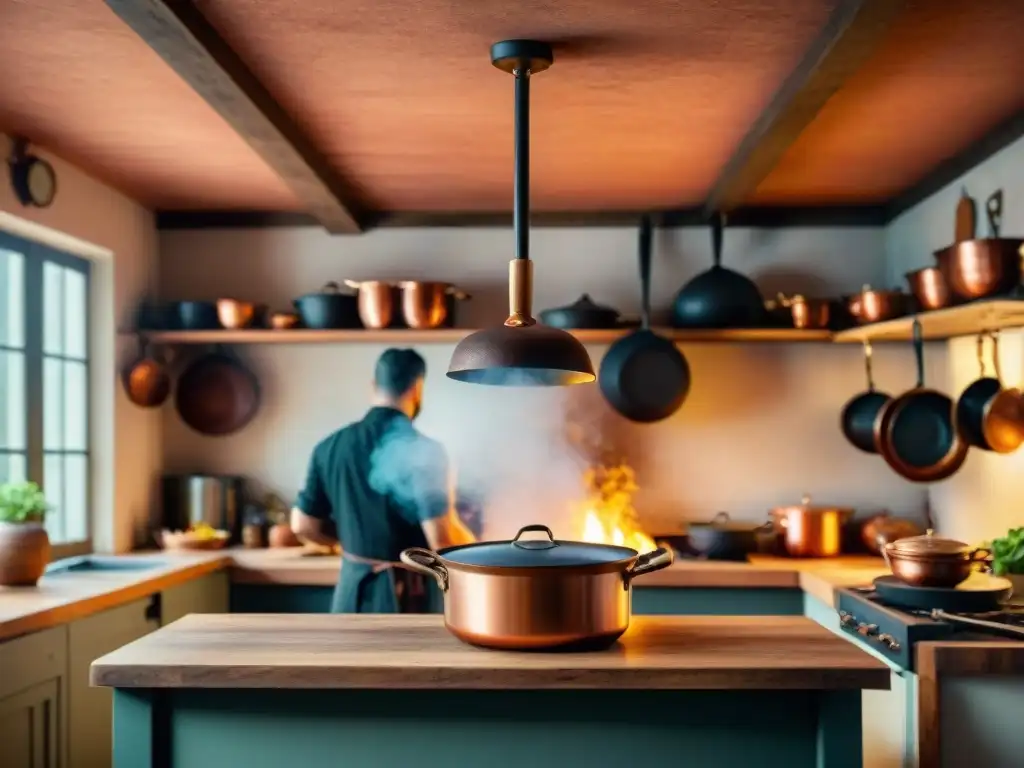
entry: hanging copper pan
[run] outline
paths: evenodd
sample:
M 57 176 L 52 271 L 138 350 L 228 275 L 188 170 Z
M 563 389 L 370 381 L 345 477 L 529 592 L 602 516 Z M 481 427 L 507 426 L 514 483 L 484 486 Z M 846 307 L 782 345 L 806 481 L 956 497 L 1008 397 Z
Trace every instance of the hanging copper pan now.
M 181 418 L 190 427 L 201 434 L 213 436 L 222 436 L 234 433 L 246 426 L 256 414 L 259 404 L 259 389 L 256 377 L 240 361 L 222 350 L 202 356 L 191 364 L 179 379 L 176 392 L 176 407 Z
M 171 383 L 164 360 L 160 356 L 145 339 L 140 337 L 138 354 L 134 361 L 122 371 L 122 383 L 127 396 L 132 403 L 140 407 L 149 408 L 160 407 L 170 395 Z
M 921 323 L 915 318 L 913 326 L 913 341 L 917 370 L 917 382 L 915 387 L 886 404 L 879 413 L 875 425 L 875 438 L 879 453 L 894 471 L 912 482 L 936 482 L 947 478 L 957 472 L 966 459 L 968 446 L 955 429 L 952 398 L 925 386 Z

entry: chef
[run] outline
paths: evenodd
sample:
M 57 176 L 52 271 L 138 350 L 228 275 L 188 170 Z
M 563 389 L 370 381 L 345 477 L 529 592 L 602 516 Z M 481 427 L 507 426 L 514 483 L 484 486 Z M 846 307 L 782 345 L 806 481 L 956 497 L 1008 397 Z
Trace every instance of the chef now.
M 428 547 L 435 550 L 474 541 L 474 536 L 456 515 L 450 488 L 448 461 L 443 446 L 418 432 L 412 424 L 422 407 L 426 361 L 413 349 L 388 349 L 378 358 L 374 373 L 372 406 L 360 420 L 334 432 L 317 444 L 310 459 L 306 481 L 291 512 L 291 528 L 301 540 L 318 545 L 338 547 L 342 550 L 342 567 L 331 610 L 337 613 L 431 612 L 439 603 L 435 584 L 398 563 L 400 551 L 409 547 Z M 329 522 L 333 523 L 337 538 L 329 532 Z

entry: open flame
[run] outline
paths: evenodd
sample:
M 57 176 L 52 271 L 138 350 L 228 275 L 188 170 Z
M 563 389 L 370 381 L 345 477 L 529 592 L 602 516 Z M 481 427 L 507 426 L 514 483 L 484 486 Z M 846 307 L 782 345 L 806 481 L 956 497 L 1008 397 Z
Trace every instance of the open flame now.
M 643 531 L 639 524 L 632 499 L 637 487 L 633 470 L 627 465 L 621 464 L 616 466 L 591 468 L 585 474 L 583 480 L 587 495 L 580 509 L 580 528 L 582 541 L 629 547 L 642 553 L 656 549 L 655 541 Z

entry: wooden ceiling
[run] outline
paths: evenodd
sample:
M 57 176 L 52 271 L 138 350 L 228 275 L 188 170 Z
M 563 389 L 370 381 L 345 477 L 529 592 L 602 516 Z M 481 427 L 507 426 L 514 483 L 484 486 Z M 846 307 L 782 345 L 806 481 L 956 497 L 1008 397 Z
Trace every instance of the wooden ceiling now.
M 147 18 L 125 25 L 125 0 L 0 0 L 0 132 L 27 136 L 157 210 L 309 210 L 309 184 L 322 196 L 340 188 L 352 212 L 489 212 L 510 210 L 512 180 L 512 78 L 489 65 L 488 46 L 499 38 L 534 37 L 555 43 L 556 65 L 535 77 L 532 90 L 532 199 L 535 210 L 564 212 L 675 209 L 704 205 L 757 122 L 774 108 L 780 88 L 807 64 L 808 54 L 847 0 L 565 0 L 561 3 L 428 0 L 135 0 Z M 793 135 L 785 136 L 740 202 L 773 205 L 881 204 L 905 192 L 935 168 L 1024 110 L 1023 2 L 1019 0 L 909 0 L 901 14 L 874 26 L 877 38 L 861 44 L 836 94 L 826 93 Z M 282 132 L 307 148 L 282 160 L 266 153 L 278 134 L 241 138 L 236 124 L 208 105 L 200 72 L 199 94 L 167 63 L 166 22 L 153 51 L 136 30 L 153 22 L 162 7 L 188 6 L 269 95 L 290 127 Z M 281 170 L 306 160 L 314 171 L 299 189 L 294 175 Z

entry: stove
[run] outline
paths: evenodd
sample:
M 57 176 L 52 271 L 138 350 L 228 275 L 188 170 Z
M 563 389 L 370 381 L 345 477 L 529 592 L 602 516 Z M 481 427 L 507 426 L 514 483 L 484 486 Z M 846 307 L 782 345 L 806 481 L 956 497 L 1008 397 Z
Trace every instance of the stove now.
M 1009 639 L 1024 641 L 1024 605 L 1010 603 L 1003 606 L 1001 610 L 979 614 L 915 611 L 889 604 L 880 598 L 872 587 L 856 589 L 837 589 L 837 608 L 842 629 L 865 643 L 894 663 L 907 670 L 914 670 L 914 643 L 921 641 L 1005 641 Z

